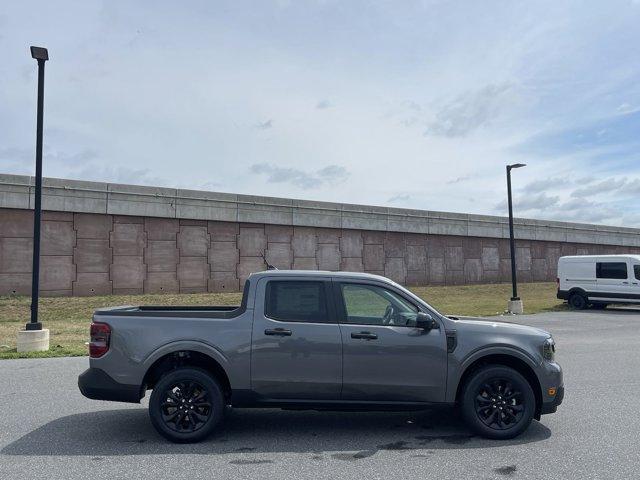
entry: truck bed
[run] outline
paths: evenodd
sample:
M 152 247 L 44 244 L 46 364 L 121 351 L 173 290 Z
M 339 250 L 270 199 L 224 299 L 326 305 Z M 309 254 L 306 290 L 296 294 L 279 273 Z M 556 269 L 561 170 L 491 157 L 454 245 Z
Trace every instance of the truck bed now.
M 157 317 L 212 318 L 233 318 L 242 314 L 245 310 L 245 305 L 221 306 L 167 306 L 146 305 L 142 306 L 121 306 L 98 309 L 94 312 L 96 316 L 120 316 Z

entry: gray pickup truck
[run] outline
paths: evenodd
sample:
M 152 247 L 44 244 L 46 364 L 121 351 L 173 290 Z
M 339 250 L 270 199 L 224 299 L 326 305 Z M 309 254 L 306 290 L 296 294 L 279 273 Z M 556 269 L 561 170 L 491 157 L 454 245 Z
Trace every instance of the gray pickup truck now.
M 549 332 L 515 324 L 446 317 L 406 289 L 384 277 L 360 273 L 270 270 L 251 275 L 246 282 L 240 307 L 122 307 L 96 310 L 91 327 L 90 368 L 79 376 L 79 388 L 87 398 L 138 403 L 148 390 L 153 390 L 149 402 L 150 420 L 159 433 L 173 442 L 195 442 L 203 439 L 215 429 L 228 406 L 295 409 L 360 410 L 418 409 L 444 405 L 458 405 L 470 428 L 484 437 L 504 439 L 519 435 L 540 415 L 555 412 L 564 395 L 562 370 L 554 360 L 555 344 Z

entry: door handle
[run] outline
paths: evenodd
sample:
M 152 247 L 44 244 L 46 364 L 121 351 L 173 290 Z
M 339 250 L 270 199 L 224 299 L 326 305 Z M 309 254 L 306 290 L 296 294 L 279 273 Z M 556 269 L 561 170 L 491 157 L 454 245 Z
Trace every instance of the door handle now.
M 629 284 L 629 282 L 627 281 L 623 281 L 622 284 Z
M 281 328 L 277 328 L 273 329 L 267 329 L 264 331 L 265 335 L 274 336 L 290 336 L 292 335 L 292 331 L 287 329 Z
M 351 338 L 356 339 L 362 339 L 373 340 L 378 338 L 377 334 L 372 333 L 368 332 L 361 332 L 357 333 L 351 333 Z

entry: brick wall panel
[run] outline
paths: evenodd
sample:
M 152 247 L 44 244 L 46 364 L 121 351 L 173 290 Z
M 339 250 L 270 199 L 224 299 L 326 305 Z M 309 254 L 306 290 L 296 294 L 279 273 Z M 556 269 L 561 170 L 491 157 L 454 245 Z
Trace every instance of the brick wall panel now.
M 236 245 L 235 241 L 212 241 L 209 253 L 209 263 L 212 272 L 233 272 L 235 274 L 239 260 L 239 251 Z
M 157 271 L 153 272 L 148 272 L 144 284 L 144 293 L 177 293 L 180 291 L 179 284 L 176 272 L 170 272 Z
M 316 234 L 317 232 L 317 242 L 320 244 L 339 244 L 340 242 L 341 230 L 337 229 L 323 228 L 318 228 Z
M 343 230 L 340 242 L 340 247 L 342 258 L 361 258 L 363 253 L 363 240 L 361 231 L 347 230 Z
M 294 227 L 294 234 L 292 240 L 292 246 L 294 254 L 294 259 L 299 257 L 306 258 L 315 257 L 316 255 L 317 246 L 318 242 L 315 228 L 305 227 Z
M 427 254 L 425 245 L 406 245 L 406 264 L 408 270 L 426 270 Z
M 115 223 L 114 228 L 110 235 L 110 243 L 113 250 L 113 254 L 117 256 L 123 255 L 128 256 L 143 256 L 144 248 L 146 241 L 146 236 L 144 230 L 144 225 L 141 223 L 136 224 L 132 223 Z
M 47 221 L 43 221 L 41 231 L 41 255 L 72 255 L 76 240 L 76 233 L 71 222 Z
M 237 239 L 237 243 L 239 250 L 240 256 L 245 257 L 258 257 L 264 254 L 267 246 L 266 236 L 263 227 L 245 227 L 241 226 L 239 232 Z
M 4 238 L 0 237 L 0 273 L 20 273 L 31 272 L 32 268 L 33 242 L 31 238 Z
M 188 225 L 181 225 L 180 230 L 177 236 L 177 244 L 181 257 L 206 257 L 208 253 L 210 238 L 206 226 Z
M 110 215 L 75 213 L 74 216 L 74 227 L 78 239 L 109 239 L 109 235 L 113 228 L 113 220 L 111 215 Z
M 229 291 L 234 292 L 239 290 L 244 284 L 241 286 L 235 272 L 211 272 L 211 276 L 208 281 L 208 292 L 222 292 Z
M 177 247 L 176 241 L 166 240 L 148 240 L 144 253 L 144 259 L 148 272 L 176 272 L 179 259 L 179 251 Z
M 70 295 L 72 292 L 72 283 L 75 279 L 75 266 L 73 263 L 72 256 L 42 256 L 40 262 L 40 288 L 43 292 L 48 291 L 52 293 L 57 292 L 62 295 Z
M 387 232 L 385 236 L 384 242 L 384 246 L 385 256 L 388 258 L 404 258 L 406 250 L 405 241 L 405 237 L 403 233 Z
M 25 210 L 4 209 L 0 208 L 0 237 L 33 237 L 33 212 Z
M 180 229 L 180 225 L 178 219 L 152 218 L 145 218 L 145 230 L 147 234 L 147 238 L 150 242 L 152 240 L 163 241 L 176 241 L 178 233 Z
M 365 244 L 363 248 L 363 259 L 364 269 L 367 271 L 380 270 L 384 270 L 385 257 L 384 252 L 384 246 L 377 244 Z
M 208 263 L 206 257 L 181 257 L 177 269 L 177 277 L 179 284 L 179 291 L 182 293 L 193 293 L 206 292 L 208 288 L 208 281 L 210 273 L 210 268 Z
M 211 241 L 230 242 L 236 242 L 236 238 L 239 233 L 239 224 L 232 222 L 210 221 L 208 223 L 208 231 L 211 237 Z
M 74 249 L 73 260 L 78 273 L 105 273 L 108 275 L 110 266 L 112 262 L 112 250 L 109 246 L 109 241 L 99 239 L 83 238 L 77 240 L 77 245 Z M 87 278 L 98 278 L 96 277 L 84 277 Z
M 290 243 L 275 243 L 269 242 L 265 257 L 269 264 L 279 269 L 291 269 L 293 258 L 293 252 Z
M 320 270 L 336 271 L 340 269 L 341 255 L 338 244 L 319 244 L 317 252 L 317 265 Z
M 112 283 L 110 279 L 109 273 L 84 273 L 78 272 L 76 275 L 76 279 L 73 283 L 73 296 L 109 295 L 113 293 Z
M 146 266 L 143 262 L 143 258 L 141 255 L 137 256 L 114 256 L 110 272 L 110 277 L 112 281 L 114 294 L 136 294 L 143 293 L 144 285 L 144 281 L 146 274 Z

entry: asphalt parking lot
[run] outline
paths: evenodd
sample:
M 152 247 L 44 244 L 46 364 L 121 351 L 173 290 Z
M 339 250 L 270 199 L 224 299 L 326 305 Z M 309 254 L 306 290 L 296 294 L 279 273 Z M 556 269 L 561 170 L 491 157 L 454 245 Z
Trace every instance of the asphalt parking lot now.
M 565 370 L 566 397 L 556 414 L 545 416 L 518 439 L 502 442 L 473 437 L 451 410 L 401 413 L 333 413 L 244 410 L 233 411 L 220 432 L 204 443 L 193 445 L 171 445 L 156 434 L 149 422 L 145 406 L 91 401 L 81 396 L 76 385 L 77 375 L 89 365 L 86 357 L 33 360 L 8 360 L 0 362 L 0 478 L 185 478 L 193 479 L 258 478 L 402 478 L 536 478 L 638 478 L 640 470 L 640 416 L 637 405 L 640 398 L 640 310 L 610 309 L 604 311 L 562 312 L 508 318 L 552 331 L 557 343 L 557 358 Z

